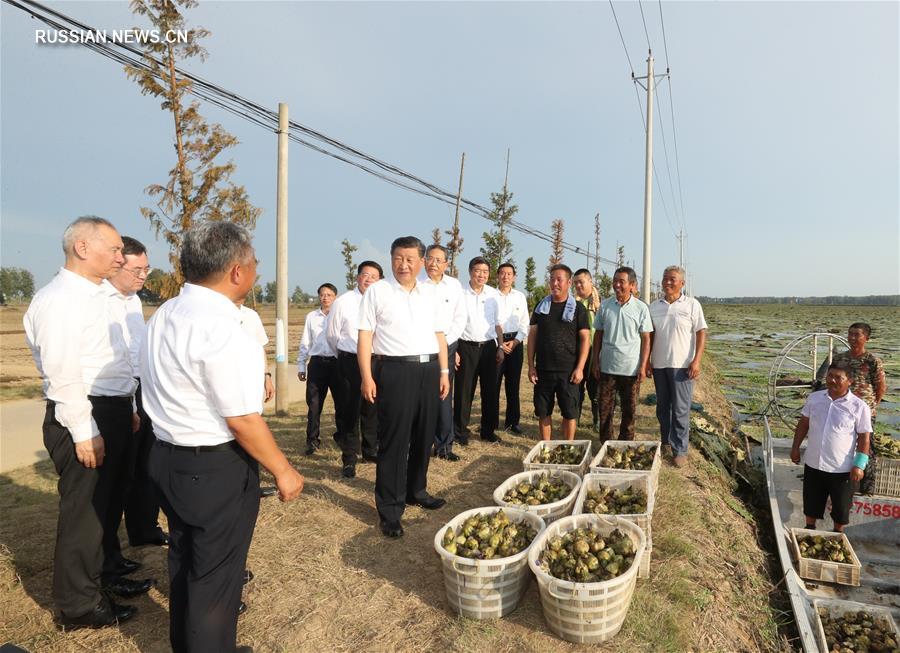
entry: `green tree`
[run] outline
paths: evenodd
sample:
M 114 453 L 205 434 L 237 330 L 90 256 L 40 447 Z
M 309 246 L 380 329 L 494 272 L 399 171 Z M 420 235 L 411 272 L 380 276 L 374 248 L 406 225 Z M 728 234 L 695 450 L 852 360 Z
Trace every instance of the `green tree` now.
M 613 295 L 612 282 L 612 278 L 604 271 L 602 271 L 598 278 L 595 279 L 596 286 L 601 299 L 609 297 Z
M 533 257 L 527 257 L 525 265 L 525 295 L 529 297 L 537 285 L 536 276 L 536 263 Z
M 342 242 L 342 248 L 341 253 L 343 257 L 346 270 L 346 274 L 345 278 L 346 282 L 346 289 L 351 290 L 355 287 L 357 274 L 355 265 L 353 259 L 353 253 L 359 249 L 356 246 L 352 245 L 349 240 L 345 238 Z
M 493 208 L 487 217 L 494 224 L 494 229 L 484 232 L 482 236 L 484 244 L 480 249 L 481 254 L 488 262 L 490 270 L 490 284 L 495 284 L 497 269 L 500 263 L 509 260 L 513 250 L 512 243 L 509 237 L 509 225 L 514 216 L 518 211 L 518 206 L 511 203 L 513 194 L 505 189 L 499 193 L 491 193 L 490 198 Z
M 267 282 L 264 288 L 263 303 L 275 303 L 277 299 L 277 286 L 276 282 Z
M 448 274 L 453 277 L 457 278 L 459 277 L 456 259 L 458 255 L 462 252 L 464 239 L 460 235 L 458 227 L 454 227 L 444 232 L 450 238 L 446 244 L 449 254 L 450 265 L 448 270 Z
M 186 42 L 170 42 L 166 39 L 143 44 L 147 68 L 125 67 L 125 73 L 139 85 L 142 94 L 161 98 L 161 109 L 172 114 L 174 125 L 174 144 L 176 160 L 165 183 L 148 185 L 145 191 L 152 201 L 153 207 L 141 207 L 140 211 L 154 229 L 157 237 L 162 236 L 170 248 L 169 260 L 173 271 L 161 278 L 158 291 L 163 298 L 175 296 L 184 282 L 178 259 L 183 235 L 195 222 L 205 220 L 227 220 L 253 229 L 262 210 L 250 204 L 245 188 L 230 181 L 236 167 L 234 161 L 222 162 L 219 156 L 239 142 L 218 124 L 209 124 L 199 113 L 199 103 L 187 101 L 193 82 L 176 74 L 176 63 L 198 57 L 204 61 L 208 53 L 198 42 L 211 33 L 202 27 L 188 28 L 180 9 L 189 9 L 197 6 L 196 0 L 130 0 L 131 12 L 148 20 L 162 35 L 171 30 L 183 30 L 187 35 Z
M 305 294 L 299 285 L 294 287 L 294 289 L 290 299 L 290 302 L 295 305 L 301 305 L 305 303 L 306 293 Z
M 551 254 L 549 258 L 547 270 L 548 276 L 550 268 L 555 265 L 563 262 L 563 247 L 564 221 L 561 219 L 554 219 L 551 224 L 551 231 L 553 239 L 552 244 Z
M 442 245 L 442 233 L 439 227 L 435 227 L 432 231 L 432 244 L 437 245 Z
M 17 302 L 29 300 L 34 294 L 34 281 L 32 273 L 24 268 L 14 267 L 0 268 L 0 293 L 5 301 L 15 301 Z
M 166 273 L 157 269 L 153 269 L 147 277 L 142 289 L 138 294 L 141 300 L 146 303 L 154 304 L 158 304 L 163 300 L 160 292 Z

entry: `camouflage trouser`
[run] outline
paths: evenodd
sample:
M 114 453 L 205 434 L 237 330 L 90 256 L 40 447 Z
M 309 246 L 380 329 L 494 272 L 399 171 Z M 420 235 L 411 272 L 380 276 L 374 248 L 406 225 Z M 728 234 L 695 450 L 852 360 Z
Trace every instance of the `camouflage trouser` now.
M 598 384 L 598 395 L 600 430 L 599 436 L 601 443 L 612 439 L 612 424 L 617 401 L 617 395 L 621 406 L 621 421 L 618 440 L 634 440 L 634 423 L 637 398 L 639 394 L 641 376 L 626 376 L 607 374 L 601 372 Z

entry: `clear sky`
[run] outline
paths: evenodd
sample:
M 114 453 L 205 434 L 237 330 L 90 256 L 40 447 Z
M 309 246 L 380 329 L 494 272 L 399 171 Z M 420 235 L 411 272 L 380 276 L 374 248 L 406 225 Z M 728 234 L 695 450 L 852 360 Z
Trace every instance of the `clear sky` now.
M 291 118 L 454 191 L 462 152 L 466 152 L 464 196 L 483 205 L 502 187 L 507 147 L 511 149 L 509 184 L 522 222 L 547 232 L 554 217 L 565 219 L 565 240 L 585 246 L 593 240 L 593 215 L 601 213 L 601 256 L 613 259 L 617 243 L 641 273 L 643 236 L 644 132 L 628 61 L 608 2 L 397 3 L 203 2 L 188 14 L 189 24 L 209 28 L 208 59 L 184 64 L 192 72 L 269 107 L 289 102 Z M 892 2 L 663 2 L 664 44 L 658 2 L 616 2 L 614 6 L 635 73 L 646 74 L 647 42 L 639 10 L 643 8 L 658 73 L 671 67 L 671 85 L 661 82 L 654 134 L 658 183 L 654 197 L 653 278 L 679 257 L 675 233 L 683 226 L 687 233 L 687 264 L 696 295 L 858 295 L 900 292 L 900 48 L 900 4 Z M 163 182 L 175 160 L 170 116 L 126 78 L 120 66 L 80 46 L 35 45 L 35 30 L 45 26 L 5 3 L 0 6 L 0 173 L 0 257 L 4 266 L 26 266 L 42 286 L 62 262 L 59 238 L 66 224 L 80 214 L 99 214 L 149 245 L 152 263 L 164 266 L 168 252 L 139 215 L 147 184 Z M 369 256 L 385 264 L 392 237 L 412 233 L 428 241 L 432 228 L 452 225 L 453 207 L 400 189 L 293 143 L 290 150 L 290 283 L 311 292 L 326 279 L 342 286 L 341 239 L 358 244 L 357 261 Z M 214 107 L 201 105 L 205 117 L 220 123 L 242 141 L 231 153 L 252 201 L 264 210 L 255 234 L 262 282 L 274 279 L 276 135 Z M 121 29 L 141 24 L 122 2 L 56 2 L 49 6 L 98 28 Z M 547 242 L 513 233 L 514 255 L 523 283 L 525 258 L 533 255 L 542 269 L 550 253 Z M 486 220 L 463 212 L 464 260 L 477 254 Z M 567 253 L 565 263 L 582 266 L 586 258 Z M 673 134 L 677 140 L 681 184 L 678 188 Z M 671 88 L 675 117 L 674 131 L 668 102 Z

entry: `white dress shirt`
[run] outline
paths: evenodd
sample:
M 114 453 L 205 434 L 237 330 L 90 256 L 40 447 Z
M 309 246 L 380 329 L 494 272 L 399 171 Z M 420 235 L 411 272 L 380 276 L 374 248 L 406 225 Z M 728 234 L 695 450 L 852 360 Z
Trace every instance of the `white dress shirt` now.
M 162 305 L 150 320 L 141 354 L 142 386 L 144 407 L 151 419 L 157 439 L 183 446 L 211 446 L 234 440 L 225 418 L 262 412 L 263 399 L 259 384 L 265 370 L 259 343 L 243 329 L 241 322 L 241 312 L 235 304 L 223 294 L 195 284 L 185 284 L 180 294 Z
M 654 334 L 651 355 L 651 363 L 654 368 L 670 368 L 683 369 L 688 367 L 695 356 L 696 350 L 696 332 L 707 328 L 702 308 L 697 300 L 682 293 L 679 298 L 670 304 L 663 297 L 650 304 L 650 313 Z
M 109 303 L 110 314 L 113 321 L 121 326 L 129 353 L 129 360 L 132 366 L 133 376 L 138 378 L 140 363 L 140 351 L 146 330 L 146 324 L 144 318 L 141 300 L 136 293 L 124 295 L 119 291 L 106 279 L 103 284 L 110 293 L 112 298 Z
M 128 350 L 121 328 L 111 328 L 109 309 L 110 293 L 103 284 L 97 284 L 62 267 L 53 280 L 36 293 L 23 319 L 26 339 L 42 379 L 46 398 L 55 402 L 55 417 L 60 424 L 69 430 L 74 442 L 89 440 L 99 434 L 88 396 L 130 396 L 134 394 L 136 383 L 128 355 Z
M 498 304 L 497 299 L 498 291 L 489 286 L 485 285 L 480 293 L 475 293 L 468 283 L 464 288 L 463 295 L 467 318 L 466 325 L 460 336 L 461 340 L 476 342 L 484 342 L 488 340 L 496 340 L 497 336 L 496 329 L 498 322 Z
M 872 433 L 871 412 L 866 403 L 848 391 L 843 397 L 832 400 L 826 389 L 810 394 L 800 413 L 809 419 L 808 442 L 804 458 L 804 463 L 818 470 L 831 473 L 841 473 L 848 472 L 852 469 L 856 451 L 858 433 Z
M 326 323 L 326 336 L 328 343 L 336 352 L 341 351 L 355 354 L 357 350 L 359 306 L 364 296 L 357 287 L 339 296 L 334 302 L 330 310 L 329 318 Z
M 429 355 L 438 353 L 439 347 L 436 332 L 445 332 L 446 325 L 441 322 L 440 303 L 434 284 L 417 283 L 411 291 L 404 289 L 393 276 L 372 284 L 364 294 L 359 316 L 359 330 L 374 332 L 372 354 L 390 356 Z
M 320 308 L 307 314 L 299 346 L 298 365 L 298 372 L 305 374 L 309 360 L 312 356 L 335 357 L 336 353 L 329 344 L 325 333 L 329 312 L 327 316 Z
M 434 282 L 427 274 L 419 276 L 419 283 L 423 283 L 434 287 L 438 297 L 441 322 L 448 326 L 445 335 L 448 346 L 452 345 L 458 340 L 466 325 L 467 316 L 461 283 L 455 278 L 444 274 L 439 282 Z
M 504 334 L 509 333 L 516 333 L 515 337 L 520 343 L 525 341 L 529 328 L 530 315 L 525 294 L 512 287 L 509 292 L 505 295 L 498 289 L 496 297 L 498 305 L 498 323 L 501 327 Z
M 244 331 L 263 347 L 268 344 L 269 340 L 263 324 L 257 311 L 243 305 L 239 305 L 241 325 Z

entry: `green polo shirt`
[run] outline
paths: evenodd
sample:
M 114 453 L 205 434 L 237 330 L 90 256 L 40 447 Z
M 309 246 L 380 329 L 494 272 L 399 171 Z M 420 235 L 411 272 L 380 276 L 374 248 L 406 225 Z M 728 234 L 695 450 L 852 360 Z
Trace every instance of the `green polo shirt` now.
M 603 300 L 594 320 L 595 330 L 603 332 L 600 356 L 600 371 L 607 374 L 627 376 L 637 376 L 640 359 L 641 334 L 653 332 L 649 308 L 644 302 L 633 296 L 624 304 L 619 304 L 614 296 Z

